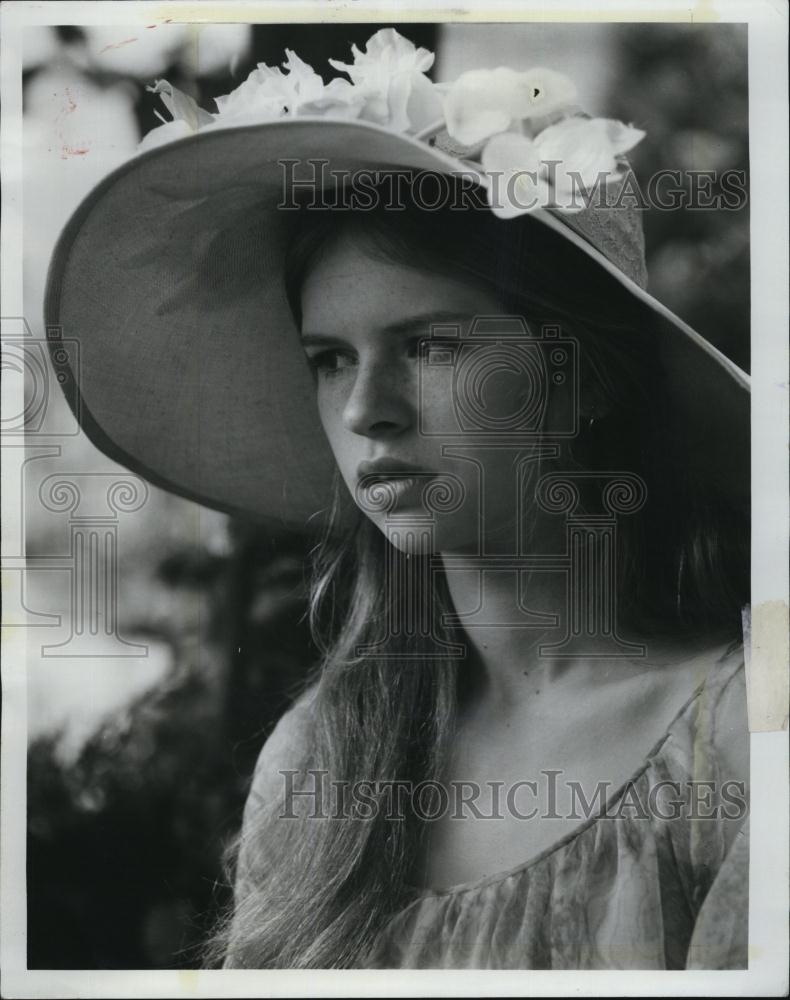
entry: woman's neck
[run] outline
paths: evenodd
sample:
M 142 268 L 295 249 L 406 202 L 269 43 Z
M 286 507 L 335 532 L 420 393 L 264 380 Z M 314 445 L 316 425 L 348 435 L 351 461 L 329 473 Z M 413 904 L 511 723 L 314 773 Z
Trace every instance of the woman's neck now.
M 537 690 L 548 696 L 553 691 L 560 697 L 562 687 L 569 682 L 578 693 L 605 674 L 610 679 L 677 662 L 731 640 L 727 631 L 700 629 L 692 634 L 651 636 L 622 627 L 618 629 L 621 639 L 644 652 L 612 657 L 605 637 L 586 636 L 584 653 L 566 659 L 541 653 L 541 647 L 559 642 L 566 617 L 566 581 L 560 573 L 483 569 L 455 553 L 443 559 L 448 590 L 456 614 L 460 616 L 459 635 L 467 648 L 464 690 L 474 700 L 482 698 L 491 706 L 500 706 L 504 712 L 515 708 Z
M 549 684 L 566 674 L 573 661 L 554 659 L 540 655 L 539 647 L 562 620 L 566 597 L 565 582 L 561 574 L 531 573 L 510 569 L 482 569 L 454 554 L 443 559 L 448 589 L 456 614 L 461 616 L 460 627 L 461 638 L 467 647 L 467 658 L 475 676 L 470 679 L 473 687 L 495 700 L 507 701 L 520 697 L 525 688 L 525 679 L 535 680 L 539 678 Z

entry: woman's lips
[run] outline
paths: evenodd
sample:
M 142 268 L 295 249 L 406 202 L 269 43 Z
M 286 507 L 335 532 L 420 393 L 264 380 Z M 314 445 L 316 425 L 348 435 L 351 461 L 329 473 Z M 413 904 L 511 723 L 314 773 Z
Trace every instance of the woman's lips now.
M 423 489 L 427 481 L 426 477 L 406 476 L 390 477 L 372 481 L 369 488 L 374 489 L 378 486 L 383 486 L 393 494 L 397 504 L 402 505 L 406 502 L 416 503 L 420 501 Z
M 398 471 L 394 463 L 384 470 L 383 463 L 376 469 L 376 463 L 364 463 L 360 466 L 359 487 L 369 494 L 379 489 L 384 489 L 393 499 L 398 506 L 420 503 L 426 486 L 438 474 L 425 470 L 417 469 L 413 466 L 403 466 L 406 471 Z
M 406 476 L 417 477 L 435 475 L 433 471 L 414 463 L 398 459 L 382 457 L 378 459 L 360 462 L 357 471 L 358 481 L 364 478 L 377 479 L 387 479 Z

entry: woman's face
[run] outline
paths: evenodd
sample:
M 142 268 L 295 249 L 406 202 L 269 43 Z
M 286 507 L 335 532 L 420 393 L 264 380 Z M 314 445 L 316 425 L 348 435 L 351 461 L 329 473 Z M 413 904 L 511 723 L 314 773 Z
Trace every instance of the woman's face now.
M 494 292 L 468 282 L 385 261 L 362 240 L 343 234 L 321 256 L 304 283 L 302 293 L 302 344 L 316 378 L 317 402 L 323 426 L 345 484 L 360 507 L 401 551 L 513 552 L 519 463 L 530 450 L 513 446 L 510 435 L 473 435 L 463 413 L 459 419 L 459 392 L 475 397 L 460 401 L 468 416 L 471 406 L 481 406 L 489 416 L 517 412 L 524 381 L 506 364 L 483 364 L 478 375 L 460 386 L 452 375 L 461 355 L 452 338 L 453 330 L 467 338 L 476 317 L 500 317 L 506 312 Z M 430 338 L 430 358 L 419 344 Z

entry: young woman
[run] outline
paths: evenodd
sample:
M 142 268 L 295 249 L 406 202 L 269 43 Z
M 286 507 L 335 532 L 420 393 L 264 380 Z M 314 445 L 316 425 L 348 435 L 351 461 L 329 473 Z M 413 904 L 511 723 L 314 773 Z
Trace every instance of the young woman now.
M 568 188 L 544 169 L 517 171 L 527 153 L 571 171 L 574 146 L 590 139 L 567 81 L 545 71 L 519 75 L 513 90 L 471 73 L 443 96 L 443 119 L 426 127 L 413 105 L 434 110 L 417 53 L 382 32 L 369 57 L 390 44 L 403 69 L 390 80 L 383 126 L 364 78 L 281 106 L 291 120 L 257 121 L 271 75 L 219 102 L 220 113 L 243 104 L 241 117 L 211 121 L 190 138 L 183 95 L 159 85 L 176 117 L 156 148 L 105 182 L 65 231 L 50 281 L 50 322 L 81 330 L 82 379 L 65 385 L 86 429 L 106 451 L 160 484 L 217 506 L 310 526 L 326 514 L 316 557 L 311 619 L 324 656 L 314 679 L 269 737 L 256 767 L 238 847 L 234 909 L 214 945 L 228 967 L 732 968 L 745 964 L 748 861 L 745 818 L 748 759 L 740 622 L 748 596 L 748 397 L 746 376 L 646 293 L 639 214 L 620 204 L 559 205 Z M 605 156 L 616 160 L 607 191 L 623 182 L 623 125 L 608 123 Z M 125 220 L 125 238 L 108 257 L 95 252 Z M 497 100 L 504 107 L 520 129 L 490 125 Z M 289 53 L 290 79 L 307 80 L 305 66 Z M 108 352 L 108 311 L 115 340 Z

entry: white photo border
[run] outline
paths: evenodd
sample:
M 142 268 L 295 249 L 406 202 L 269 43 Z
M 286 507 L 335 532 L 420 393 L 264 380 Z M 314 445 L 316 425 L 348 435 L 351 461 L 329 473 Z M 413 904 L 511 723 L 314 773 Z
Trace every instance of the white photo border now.
M 574 2 L 477 3 L 461 11 L 455 3 L 388 2 L 371 5 L 311 3 L 226 3 L 71 2 L 5 3 L 2 9 L 2 172 L 4 212 L 2 235 L 2 316 L 22 317 L 22 79 L 19 34 L 26 26 L 54 24 L 147 24 L 168 19 L 204 22 L 407 21 L 735 21 L 748 23 L 752 325 L 752 485 L 753 489 L 752 670 L 770 640 L 772 662 L 787 672 L 788 544 L 788 202 L 787 6 L 779 0 L 710 0 L 694 4 L 669 1 L 628 6 L 615 0 L 597 0 L 596 5 Z M 749 970 L 720 972 L 510 971 L 156 971 L 26 970 L 25 828 L 27 727 L 24 629 L 2 630 L 3 699 L 0 888 L 2 903 L 0 954 L 3 997 L 110 997 L 407 996 L 611 996 L 784 995 L 788 988 L 788 748 L 786 731 L 751 733 L 751 833 Z M 19 524 L 20 486 L 5 475 L 15 466 L 3 440 L 3 525 Z M 22 379 L 3 369 L 3 412 L 21 412 Z M 772 634 L 760 634 L 759 608 L 769 603 L 779 609 Z M 3 533 L 3 555 L 20 551 L 21 541 Z

